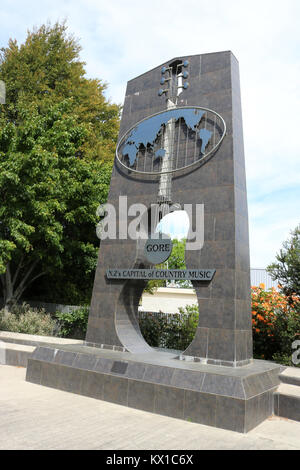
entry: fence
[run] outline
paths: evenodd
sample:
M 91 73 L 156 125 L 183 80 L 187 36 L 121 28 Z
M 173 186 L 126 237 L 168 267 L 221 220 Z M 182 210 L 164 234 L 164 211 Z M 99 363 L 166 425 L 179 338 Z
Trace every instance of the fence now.
M 49 303 L 40 301 L 26 301 L 29 305 L 35 308 L 43 308 L 49 313 L 54 313 L 58 311 L 65 313 L 69 313 L 81 307 L 80 306 L 72 305 L 66 305 L 53 303 Z M 257 269 L 251 268 L 251 285 L 257 286 L 261 283 L 265 284 L 266 289 L 273 287 L 277 288 L 278 282 L 272 280 L 270 276 L 265 269 Z M 159 315 L 160 312 L 151 312 L 141 311 L 138 315 L 146 314 L 150 313 Z M 4 307 L 3 306 L 3 299 L 0 298 L 0 308 Z M 168 315 L 172 317 L 173 313 L 165 314 L 162 315 Z M 178 288 L 178 293 L 180 296 L 180 288 Z M 192 303 L 197 303 L 197 297 L 194 302 Z
M 178 313 L 174 314 L 170 313 L 158 312 L 138 311 L 138 316 L 137 314 L 138 321 L 151 317 L 158 320 L 163 319 L 169 324 L 173 323 L 178 323 L 178 324 L 184 319 L 188 320 L 188 316 L 183 314 Z
M 186 349 L 193 339 L 194 337 L 198 322 L 198 316 L 195 310 L 188 313 L 166 314 L 162 312 L 138 312 L 138 319 L 141 332 L 145 340 L 150 346 L 161 349 L 167 349 L 177 353 Z
M 278 290 L 278 281 L 273 281 L 269 274 L 268 273 L 265 269 L 259 269 L 251 268 L 250 272 L 251 276 L 251 285 L 254 286 L 258 286 L 262 283 L 265 284 L 265 288 L 268 289 L 273 287 Z
M 58 311 L 64 313 L 69 313 L 80 308 L 81 308 L 81 306 L 71 305 L 66 305 L 53 303 L 49 303 L 40 301 L 32 301 L 24 300 L 24 302 L 34 308 L 44 309 L 46 312 L 50 313 L 54 313 Z M 4 307 L 3 306 L 3 300 L 4 299 L 0 298 L 0 308 Z

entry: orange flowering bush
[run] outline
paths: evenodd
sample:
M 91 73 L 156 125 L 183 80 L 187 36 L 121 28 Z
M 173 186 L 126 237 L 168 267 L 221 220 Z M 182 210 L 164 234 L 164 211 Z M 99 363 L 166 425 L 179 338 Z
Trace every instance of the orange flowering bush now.
M 292 344 L 296 339 L 300 339 L 300 297 L 294 294 L 288 297 L 273 288 L 265 290 L 265 284 L 261 284 L 257 287 L 255 286 L 251 287 L 252 309 L 252 318 L 254 357 L 269 360 L 274 360 L 280 363 L 288 365 L 292 365 L 291 358 L 293 352 L 292 348 Z

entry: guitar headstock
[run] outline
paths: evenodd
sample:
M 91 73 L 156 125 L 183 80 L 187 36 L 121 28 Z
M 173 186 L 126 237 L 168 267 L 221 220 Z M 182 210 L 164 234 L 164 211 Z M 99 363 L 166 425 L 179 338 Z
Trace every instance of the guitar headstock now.
M 187 80 L 189 76 L 189 61 L 177 59 L 169 64 L 168 66 L 163 66 L 161 70 L 161 74 L 160 85 L 162 85 L 158 92 L 158 96 L 165 96 L 167 100 L 171 101 L 175 104 L 177 104 L 177 99 L 180 94 L 189 87 L 189 83 Z

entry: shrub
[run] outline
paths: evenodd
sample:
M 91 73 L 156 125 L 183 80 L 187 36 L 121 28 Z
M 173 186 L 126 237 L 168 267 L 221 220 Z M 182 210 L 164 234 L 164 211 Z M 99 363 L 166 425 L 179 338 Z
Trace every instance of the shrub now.
M 170 349 L 180 350 L 182 351 L 186 349 L 194 338 L 195 332 L 197 327 L 199 314 L 197 305 L 187 306 L 179 309 L 179 314 L 165 314 L 161 312 L 158 314 L 154 314 L 148 313 L 139 317 L 139 323 L 142 334 L 146 342 L 153 347 L 160 347 Z
M 274 288 L 265 291 L 264 283 L 259 286 L 251 288 L 252 302 L 252 317 L 254 357 L 260 359 L 271 360 L 287 366 L 294 366 L 292 359 L 293 350 L 292 345 L 295 340 L 300 340 L 300 298 L 296 295 L 285 296 Z M 181 309 L 179 314 L 167 315 L 162 313 L 156 314 L 145 314 L 139 317 L 140 330 L 148 344 L 153 347 L 162 347 L 170 349 L 185 350 L 193 340 L 199 319 L 198 305 Z
M 195 335 L 199 319 L 199 312 L 197 304 L 191 306 L 187 305 L 183 308 L 179 308 L 179 314 L 175 314 L 178 319 L 178 322 L 174 317 L 174 321 L 170 322 L 167 331 L 168 335 L 166 339 L 166 347 L 170 349 L 176 349 L 184 351 L 190 344 L 193 340 Z
M 290 238 L 283 242 L 282 247 L 276 255 L 276 261 L 267 267 L 267 270 L 270 274 L 273 280 L 277 281 L 283 294 L 287 295 L 289 297 L 296 293 L 299 297 L 300 293 L 300 224 L 295 229 L 291 231 L 291 238 Z
M 61 312 L 56 312 L 55 316 L 57 320 L 58 328 L 57 335 L 61 337 L 67 338 L 80 339 L 85 339 L 87 328 L 89 310 L 89 306 L 82 306 L 82 307 L 75 309 L 70 312 L 65 313 Z
M 17 305 L 13 307 L 11 312 L 5 315 L 4 310 L 0 310 L 0 330 L 22 333 L 36 335 L 48 336 L 53 334 L 56 323 L 44 309 L 38 309 L 32 308 L 27 304 L 25 303 L 20 306 Z
M 161 312 L 159 312 L 159 315 L 148 313 L 144 315 L 139 315 L 139 326 L 142 334 L 145 340 L 149 345 L 153 347 L 157 347 L 161 346 L 162 342 L 163 332 L 165 322 L 162 316 Z
M 300 297 L 293 295 L 288 297 L 272 288 L 266 291 L 264 283 L 259 286 L 251 288 L 252 302 L 252 317 L 253 335 L 254 357 L 269 360 L 273 360 L 277 362 L 288 366 L 292 366 L 292 355 L 293 353 L 292 344 L 295 340 L 300 339 Z

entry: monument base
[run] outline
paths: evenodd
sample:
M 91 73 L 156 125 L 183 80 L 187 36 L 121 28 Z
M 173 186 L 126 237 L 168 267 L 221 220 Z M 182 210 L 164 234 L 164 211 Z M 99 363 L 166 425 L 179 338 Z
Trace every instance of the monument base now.
M 32 356 L 28 361 L 26 380 L 30 382 L 146 411 L 216 427 L 244 433 L 250 430 L 273 414 L 273 393 L 279 384 L 280 365 L 264 361 L 254 361 L 246 366 L 233 368 L 178 360 L 175 355 L 167 352 L 157 352 L 142 354 L 100 349 L 83 345 L 58 345 L 37 347 Z

